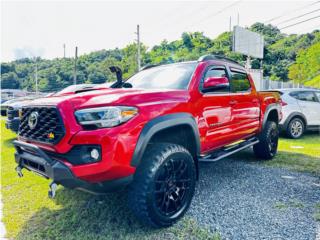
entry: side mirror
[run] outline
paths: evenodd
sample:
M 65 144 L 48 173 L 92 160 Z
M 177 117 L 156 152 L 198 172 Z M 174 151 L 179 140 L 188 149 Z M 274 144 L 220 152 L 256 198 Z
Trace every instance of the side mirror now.
M 209 77 L 204 80 L 203 89 L 207 91 L 210 90 L 217 90 L 227 88 L 229 87 L 229 81 L 227 77 Z

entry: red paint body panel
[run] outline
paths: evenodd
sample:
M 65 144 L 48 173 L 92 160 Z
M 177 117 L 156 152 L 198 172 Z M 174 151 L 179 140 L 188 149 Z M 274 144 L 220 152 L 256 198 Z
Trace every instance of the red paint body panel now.
M 261 130 L 263 116 L 268 105 L 279 102 L 279 97 L 274 93 L 258 93 L 255 89 L 251 76 L 249 79 L 252 86 L 251 91 L 246 93 L 225 93 L 214 94 L 202 93 L 199 88 L 200 83 L 207 66 L 216 64 L 228 66 L 229 63 L 210 61 L 199 62 L 190 81 L 188 89 L 184 90 L 157 90 L 129 89 L 125 88 L 119 89 L 103 89 L 75 94 L 50 97 L 34 100 L 31 105 L 56 106 L 61 113 L 66 133 L 62 140 L 57 145 L 50 145 L 28 141 L 44 149 L 59 153 L 67 153 L 74 145 L 89 144 L 100 144 L 102 148 L 102 160 L 96 163 L 74 166 L 64 160 L 64 162 L 71 170 L 74 175 L 89 182 L 100 182 L 125 177 L 133 174 L 136 170 L 130 164 L 137 143 L 141 132 L 146 123 L 157 117 L 173 113 L 189 113 L 196 119 L 200 136 L 201 155 L 225 145 L 256 134 Z M 135 106 L 139 112 L 134 118 L 123 124 L 112 128 L 106 128 L 88 131 L 83 129 L 77 122 L 73 112 L 77 110 L 103 106 Z

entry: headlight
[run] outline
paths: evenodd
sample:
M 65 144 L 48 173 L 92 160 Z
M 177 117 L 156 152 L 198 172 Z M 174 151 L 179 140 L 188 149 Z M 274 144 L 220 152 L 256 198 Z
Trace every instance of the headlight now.
M 116 107 L 108 107 L 94 108 L 79 110 L 75 112 L 75 115 L 78 121 L 81 125 L 91 125 L 101 128 L 113 127 L 121 124 L 122 123 L 126 122 L 137 114 L 138 112 L 137 108 L 133 107 L 118 106 Z

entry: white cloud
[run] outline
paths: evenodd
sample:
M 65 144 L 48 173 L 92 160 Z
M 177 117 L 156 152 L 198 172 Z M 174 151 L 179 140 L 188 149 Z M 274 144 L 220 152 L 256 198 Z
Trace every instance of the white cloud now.
M 13 50 L 14 54 L 14 59 L 28 58 L 39 57 L 43 57 L 45 52 L 45 49 L 41 48 L 38 48 L 36 49 L 32 47 L 25 47 L 21 48 L 17 48 Z

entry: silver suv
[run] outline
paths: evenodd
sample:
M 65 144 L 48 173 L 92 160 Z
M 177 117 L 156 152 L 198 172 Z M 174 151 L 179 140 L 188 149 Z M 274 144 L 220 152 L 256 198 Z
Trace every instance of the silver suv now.
M 282 107 L 283 117 L 280 123 L 279 123 L 282 130 L 285 131 L 286 135 L 291 138 L 297 138 L 301 137 L 306 130 L 313 130 L 320 131 L 320 90 L 310 89 L 300 89 L 280 89 L 275 91 L 280 92 L 283 103 L 282 102 Z

